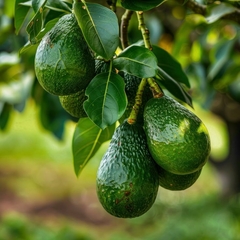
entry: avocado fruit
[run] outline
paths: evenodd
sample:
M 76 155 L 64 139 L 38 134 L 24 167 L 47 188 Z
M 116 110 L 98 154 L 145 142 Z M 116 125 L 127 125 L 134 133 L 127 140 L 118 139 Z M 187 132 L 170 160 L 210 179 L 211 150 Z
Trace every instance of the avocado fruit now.
M 108 148 L 100 163 L 97 174 L 97 194 L 100 202 L 105 210 L 112 215 L 121 218 L 132 218 L 140 216 L 150 209 L 155 201 L 158 192 L 159 180 L 156 165 L 149 152 L 147 147 L 146 136 L 142 126 L 135 124 L 130 125 L 127 121 L 125 121 L 116 128 Z

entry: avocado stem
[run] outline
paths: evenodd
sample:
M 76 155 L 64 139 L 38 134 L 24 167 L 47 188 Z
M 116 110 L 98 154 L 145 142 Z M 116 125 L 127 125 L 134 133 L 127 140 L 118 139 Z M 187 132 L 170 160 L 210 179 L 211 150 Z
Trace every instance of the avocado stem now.
M 133 106 L 130 114 L 127 120 L 128 123 L 130 124 L 134 124 L 136 122 L 138 113 L 141 105 L 142 103 L 142 97 L 144 90 L 145 87 L 147 83 L 147 79 L 145 78 L 143 78 L 140 83 L 138 87 L 138 88 L 135 98 L 135 102 Z
M 111 10 L 116 13 L 116 8 L 117 0 L 107 0 L 108 5 L 109 5 Z
M 164 94 L 160 87 L 159 86 L 153 78 L 148 78 L 147 81 L 150 86 L 150 88 L 152 92 L 154 98 L 160 98 L 164 96 Z
M 145 24 L 144 20 L 143 11 L 138 11 L 136 12 L 137 16 L 139 25 L 138 26 L 139 30 L 141 31 L 145 46 L 147 48 L 150 50 L 152 50 L 152 46 L 150 41 L 149 32 L 149 31 Z
M 133 13 L 134 12 L 130 10 L 126 10 L 122 16 L 121 21 L 121 28 L 120 26 L 121 32 L 121 40 L 122 48 L 124 49 L 128 47 L 129 46 L 128 39 L 128 28 L 131 17 Z

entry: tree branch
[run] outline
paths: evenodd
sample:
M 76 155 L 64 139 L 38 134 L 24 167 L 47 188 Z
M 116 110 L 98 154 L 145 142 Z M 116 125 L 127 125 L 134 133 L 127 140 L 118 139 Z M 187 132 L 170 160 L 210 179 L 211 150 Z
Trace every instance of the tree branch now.
M 122 47 L 124 50 L 127 46 L 128 48 L 128 30 L 129 22 L 133 13 L 133 11 L 128 10 L 127 9 L 123 15 L 122 14 L 121 25 L 121 41 Z
M 187 2 L 184 0 L 175 0 L 179 3 L 186 6 L 190 9 L 195 13 L 205 16 L 207 15 L 207 5 L 200 4 L 197 2 L 193 0 L 188 0 Z M 240 10 L 236 9 L 234 12 L 227 14 L 221 17 L 221 19 L 228 20 L 235 22 L 240 25 Z

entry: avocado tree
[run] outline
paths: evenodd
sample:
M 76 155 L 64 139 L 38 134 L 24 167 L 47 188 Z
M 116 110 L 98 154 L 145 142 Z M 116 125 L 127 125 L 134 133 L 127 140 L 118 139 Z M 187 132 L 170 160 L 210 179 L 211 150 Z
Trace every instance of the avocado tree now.
M 67 120 L 76 121 L 76 126 L 72 142 L 73 159 L 75 174 L 78 176 L 104 142 L 111 140 L 110 146 L 101 163 L 98 175 L 98 190 L 99 198 L 105 209 L 114 215 L 122 217 L 134 217 L 142 214 L 150 208 L 156 196 L 158 184 L 170 190 L 183 190 L 192 185 L 198 178 L 210 152 L 210 140 L 205 126 L 189 109 L 194 107 L 194 102 L 219 115 L 225 120 L 229 131 L 229 153 L 219 165 L 214 160 L 214 156 L 210 157 L 216 167 L 228 180 L 224 182 L 224 194 L 229 195 L 239 192 L 240 188 L 237 163 L 240 126 L 239 121 L 240 82 L 238 69 L 239 55 L 238 28 L 240 13 L 238 9 L 238 2 L 231 1 L 219 2 L 210 1 L 204 4 L 190 0 L 186 1 L 178 0 L 172 1 L 152 0 L 96 1 L 46 0 L 36 1 L 16 0 L 13 8 L 10 2 L 2 2 L 1 30 L 0 67 L 1 76 L 0 89 L 0 129 L 5 130 L 12 111 L 22 111 L 28 98 L 32 98 L 40 108 L 40 118 L 42 125 L 61 140 L 64 129 L 64 125 Z M 124 159 L 126 155 L 132 162 L 135 155 L 138 160 L 136 169 L 131 163 L 131 173 L 139 168 L 140 178 L 150 179 L 145 188 L 152 189 L 148 200 L 135 193 L 141 190 L 142 185 L 132 192 L 136 178 L 125 179 L 122 187 L 117 186 L 109 190 L 109 185 L 102 182 L 112 175 L 109 170 L 122 173 L 111 176 L 115 179 L 107 179 L 111 183 L 122 177 L 126 172 Z M 105 165 L 108 158 L 122 160 L 109 168 Z M 173 153 L 178 156 L 182 155 L 186 157 L 178 163 Z M 104 192 L 111 196 L 120 192 L 124 195 L 107 198 Z M 109 199 L 118 207 L 112 208 Z M 141 163 L 143 167 L 146 171 L 141 171 Z M 135 208 L 131 201 L 138 205 Z

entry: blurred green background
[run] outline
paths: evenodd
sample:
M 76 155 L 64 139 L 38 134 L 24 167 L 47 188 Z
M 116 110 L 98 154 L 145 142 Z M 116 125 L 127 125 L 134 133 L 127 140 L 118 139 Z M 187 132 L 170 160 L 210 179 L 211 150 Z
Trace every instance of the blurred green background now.
M 165 240 L 176 239 L 236 240 L 240 238 L 240 201 L 238 197 L 234 196 L 227 200 L 221 199 L 221 189 L 217 173 L 210 163 L 206 165 L 198 181 L 190 188 L 181 192 L 172 192 L 160 188 L 158 197 L 153 207 L 144 215 L 135 219 L 118 219 L 105 212 L 98 201 L 95 190 L 95 181 L 97 168 L 108 143 L 104 144 L 99 151 L 86 167 L 78 178 L 74 174 L 71 149 L 71 138 L 76 124 L 68 120 L 62 141 L 60 141 L 42 127 L 39 121 L 38 114 L 39 110 L 33 102 L 29 100 L 25 109 L 22 113 L 14 112 L 11 116 L 9 125 L 5 132 L 0 132 L 0 223 L 0 240 L 15 240 L 61 239 L 65 240 L 96 239 L 161 239 Z
M 195 112 L 205 123 L 210 133 L 212 148 L 210 159 L 197 182 L 189 189 L 179 192 L 172 192 L 159 188 L 159 194 L 153 207 L 144 215 L 135 219 L 118 219 L 105 212 L 98 201 L 95 190 L 96 171 L 108 144 L 104 144 L 82 172 L 78 179 L 74 173 L 71 146 L 73 133 L 77 120 L 72 118 L 61 108 L 58 98 L 47 94 L 39 85 L 32 70 L 36 45 L 19 56 L 19 51 L 29 39 L 24 29 L 16 36 L 14 28 L 14 1 L 0 1 L 0 169 L 0 240 L 93 240 L 97 239 L 116 240 L 124 239 L 139 240 L 170 240 L 174 239 L 187 240 L 240 240 L 240 183 L 239 176 L 240 112 L 239 61 L 239 27 L 235 23 L 220 21 L 207 24 L 200 15 L 189 13 L 184 6 L 173 2 L 161 5 L 157 10 L 146 15 L 146 21 L 152 33 L 152 41 L 170 52 L 182 65 L 188 74 L 192 87 L 191 92 L 194 102 Z M 134 43 L 140 36 L 136 26 L 136 19 L 133 17 L 130 27 L 129 39 Z

